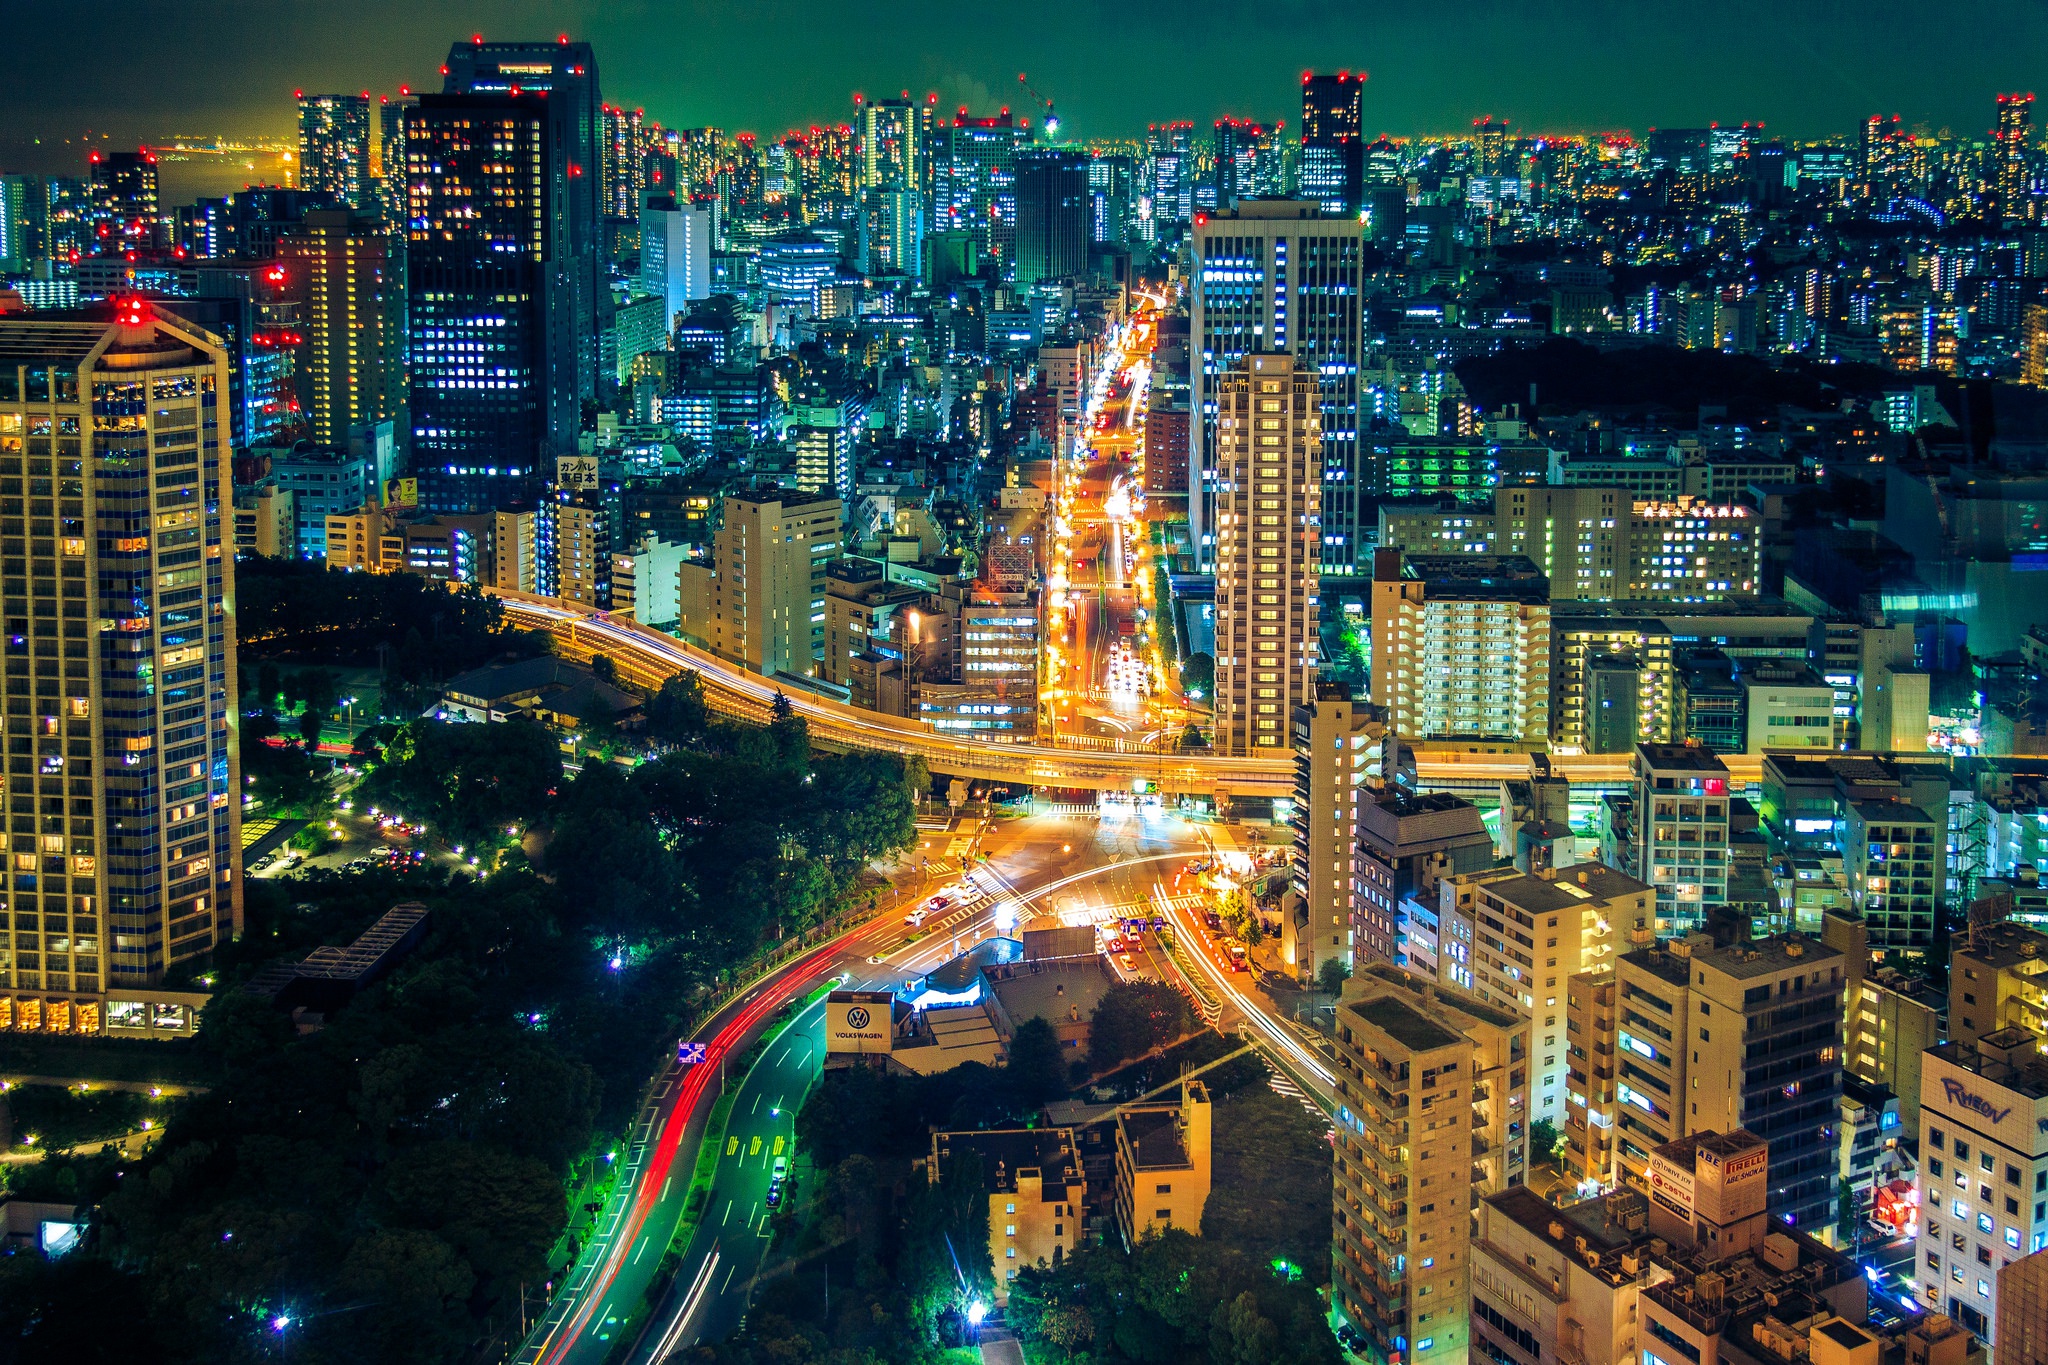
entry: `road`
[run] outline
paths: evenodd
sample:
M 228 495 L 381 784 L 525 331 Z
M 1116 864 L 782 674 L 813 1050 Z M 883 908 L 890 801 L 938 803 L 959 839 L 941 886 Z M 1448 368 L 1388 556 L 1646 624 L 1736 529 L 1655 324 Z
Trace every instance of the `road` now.
M 561 1292 L 515 1358 L 519 1365 L 598 1365 L 616 1345 L 616 1334 L 632 1319 L 682 1219 L 697 1155 L 718 1089 L 718 1062 L 743 1054 L 782 1019 L 784 1007 L 832 978 L 874 988 L 898 986 L 992 933 L 1009 930 L 1022 900 L 1026 914 L 1088 918 L 1122 903 L 1143 904 L 1143 864 L 1165 867 L 1205 846 L 1198 828 L 1169 815 L 1134 816 L 1110 821 L 1042 816 L 987 824 L 970 819 L 931 837 L 925 856 L 943 860 L 937 877 L 919 879 L 916 892 L 875 919 L 795 960 L 726 1004 L 692 1036 L 706 1044 L 706 1062 L 692 1067 L 668 1066 L 657 1080 L 625 1152 L 619 1190 Z M 763 1179 L 750 1142 L 758 1134 L 772 1150 L 771 1128 L 760 1126 L 754 1098 L 770 1093 L 791 1098 L 769 1122 L 788 1120 L 822 1057 L 776 1042 L 752 1078 L 727 1078 L 743 1087 L 731 1121 L 745 1123 L 742 1162 L 721 1155 L 710 1216 L 693 1231 L 674 1287 L 640 1343 L 645 1352 L 668 1340 L 673 1351 L 738 1318 L 758 1260 L 757 1249 L 731 1231 L 759 1225 L 748 1194 Z M 903 923 L 903 907 L 958 876 L 960 862 L 984 851 L 990 856 L 974 875 L 999 891 L 914 931 Z M 802 1031 L 817 1027 L 814 1011 L 795 1022 Z
M 941 736 L 915 722 L 855 708 L 752 673 L 674 637 L 556 599 L 487 588 L 505 600 L 508 615 L 523 626 L 552 632 L 564 657 L 586 659 L 596 653 L 607 654 L 630 681 L 653 686 L 687 667 L 700 674 L 710 706 L 721 712 L 764 723 L 779 692 L 808 723 L 814 743 L 829 749 L 865 748 L 924 756 L 933 771 L 966 778 L 1048 788 L 1131 792 L 1136 781 L 1152 782 L 1162 793 L 1282 797 L 1294 792 L 1293 758 L 1233 758 L 1205 755 L 1099 752 L 1030 744 L 989 744 Z M 1418 773 L 1422 786 L 1482 789 L 1505 778 L 1526 778 L 1531 768 L 1525 755 L 1419 750 Z M 1629 755 L 1553 755 L 1551 770 L 1576 785 L 1619 789 L 1629 783 Z M 1722 755 L 1734 784 L 1758 783 L 1762 759 L 1758 755 Z

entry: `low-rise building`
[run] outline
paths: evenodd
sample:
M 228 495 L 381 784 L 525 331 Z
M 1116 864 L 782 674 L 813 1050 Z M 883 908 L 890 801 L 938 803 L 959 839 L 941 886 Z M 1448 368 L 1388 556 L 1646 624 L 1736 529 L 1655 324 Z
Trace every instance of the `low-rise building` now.
M 989 1254 L 995 1267 L 995 1295 L 998 1307 L 1005 1303 L 1020 1269 L 1038 1265 L 1057 1267 L 1081 1244 L 1081 1207 L 1088 1193 L 1081 1158 L 1071 1128 L 1047 1128 L 934 1133 L 927 1171 L 933 1183 L 956 1177 L 988 1191 Z
M 1115 1202 L 1117 1228 L 1128 1247 L 1146 1236 L 1174 1228 L 1199 1235 L 1202 1216 L 1211 1188 L 1211 1103 L 1206 1089 L 1198 1079 L 1183 1082 L 1181 1096 L 1174 1101 L 1125 1105 L 1116 1115 Z

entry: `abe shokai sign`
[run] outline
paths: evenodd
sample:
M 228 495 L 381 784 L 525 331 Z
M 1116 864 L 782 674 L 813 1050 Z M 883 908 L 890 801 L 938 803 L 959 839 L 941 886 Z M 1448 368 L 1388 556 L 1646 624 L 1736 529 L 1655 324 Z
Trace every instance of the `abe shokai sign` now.
M 829 993 L 826 1011 L 826 1052 L 836 1054 L 886 1054 L 892 1051 L 893 1029 L 891 992 L 839 990 Z

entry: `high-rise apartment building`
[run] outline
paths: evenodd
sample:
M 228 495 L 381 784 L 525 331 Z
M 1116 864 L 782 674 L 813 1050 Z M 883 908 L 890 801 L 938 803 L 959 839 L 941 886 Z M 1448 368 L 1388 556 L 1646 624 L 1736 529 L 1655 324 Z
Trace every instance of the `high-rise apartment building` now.
M 1403 966 L 1420 976 L 1437 976 L 1466 988 L 1471 983 L 1457 965 L 1470 966 L 1471 940 L 1441 935 L 1437 921 L 1440 883 L 1445 876 L 1496 866 L 1493 843 L 1476 805 L 1448 792 L 1414 793 L 1406 783 L 1360 793 L 1357 809 L 1357 839 L 1352 864 L 1352 950 L 1355 963 L 1383 962 Z
M 1639 1365 L 1638 1339 L 1639 1301 L 1651 1271 L 1646 1198 L 1636 1191 L 1622 1191 L 1560 1209 L 1524 1186 L 1487 1197 L 1477 1203 L 1478 1235 L 1472 1254 L 1472 1360 L 1571 1360 L 1576 1365 Z M 1545 1310 L 1556 1300 L 1555 1311 L 1535 1311 L 1536 1295 L 1546 1291 Z
M 842 546 L 843 503 L 836 495 L 774 490 L 761 493 L 728 495 L 709 562 L 685 562 L 679 574 L 680 633 L 702 642 L 710 651 L 766 676 L 784 672 L 813 676 L 823 643 L 827 568 Z
M 1623 488 L 1504 485 L 1494 488 L 1492 513 L 1465 506 L 1394 504 L 1379 508 L 1379 544 L 1416 552 L 1526 555 L 1549 577 L 1552 601 L 1646 599 L 1676 602 L 1706 602 L 1755 597 L 1760 590 L 1761 523 L 1753 508 L 1738 503 L 1710 503 L 1684 495 L 1670 501 L 1640 500 Z
M 1560 1130 L 1566 1142 L 1561 1167 L 1576 1177 L 1582 1189 L 1611 1188 L 1620 1182 L 1615 1153 L 1618 1120 L 1616 1067 L 1617 985 L 1615 969 L 1610 965 L 1595 971 L 1573 974 L 1566 986 L 1566 1104 Z
M 368 93 L 311 95 L 300 92 L 297 96 L 299 145 L 299 188 L 331 195 L 335 203 L 368 211 L 375 209 L 374 183 L 371 173 L 371 131 Z
M 1770 1144 L 1768 1183 L 1771 1206 L 1785 1224 L 1805 1228 L 1832 1222 L 1838 1157 L 1829 1129 L 1837 1112 L 1841 1072 L 1844 957 L 1830 946 L 1796 934 L 1717 947 L 1702 934 L 1683 939 L 1622 953 L 1614 964 L 1618 1016 L 1612 1038 L 1584 1034 L 1572 1041 L 1592 1054 L 1587 1064 L 1599 1067 L 1598 1043 L 1611 1043 L 1616 1066 L 1616 1164 L 1627 1183 L 1655 1194 L 1651 1171 L 1654 1149 L 1689 1135 L 1747 1129 Z
M 1637 744 L 1631 763 L 1632 796 L 1608 799 L 1603 813 L 1609 822 L 1603 833 L 1603 861 L 1656 887 L 1658 935 L 1681 935 L 1704 926 L 1709 909 L 1728 900 L 1729 842 L 1729 805 L 1728 770 L 1717 755 L 1701 747 L 1647 742 Z
M 1317 536 L 1319 520 L 1320 394 L 1314 371 L 1289 354 L 1256 353 L 1244 357 L 1217 385 L 1216 590 L 1215 747 L 1238 755 L 1287 746 L 1293 707 L 1312 701 L 1319 617 Z
M 1961 1042 L 1972 1043 L 1992 1033 L 2019 1026 L 2048 1036 L 2048 935 L 2027 925 L 2007 922 L 1974 926 L 1951 942 L 1948 1038 Z
M 2048 1060 L 2042 1056 L 2043 1034 L 2015 1024 L 1969 1040 L 1953 1039 L 1930 1048 L 1923 1056 L 1918 1137 L 1923 1224 L 1918 1241 L 1917 1288 L 1923 1308 L 1959 1321 L 2002 1355 L 2007 1347 L 1994 1331 L 2006 1315 L 2002 1301 L 2011 1281 L 2005 1267 L 2048 1248 Z
M 1363 179 L 1362 96 L 1366 73 L 1342 71 L 1335 74 L 1303 73 L 1300 159 L 1297 172 L 1297 189 L 1302 198 L 1315 201 L 1326 214 L 1355 217 L 1360 213 Z
M 1021 290 L 1039 282 L 1077 278 L 1086 272 L 1090 234 L 1090 199 L 1087 157 L 1082 153 L 1058 149 L 1043 149 L 1019 154 L 1016 163 L 1016 284 Z
M 1336 1055 L 1341 1074 L 1335 1140 L 1332 1305 L 1339 1317 L 1365 1337 L 1371 1358 L 1434 1365 L 1465 1361 L 1471 1337 L 1472 1202 L 1523 1183 L 1527 1138 L 1527 1031 L 1524 1022 L 1455 990 L 1423 983 L 1396 969 L 1376 964 L 1353 980 L 1336 1010 Z
M 2011 225 L 2033 218 L 2032 181 L 2034 153 L 2031 120 L 2034 95 L 2030 94 L 1998 94 L 1993 140 L 1996 216 Z
M 227 357 L 214 338 L 125 295 L 90 314 L 0 318 L 0 615 L 5 617 L 6 664 L 0 671 L 0 707 L 9 736 L 7 819 L 11 864 L 3 1026 L 86 1032 L 140 1027 L 145 1006 L 121 1000 L 121 990 L 157 984 L 171 969 L 202 960 L 241 926 L 239 782 Z
M 538 101 L 545 130 L 537 145 L 541 155 L 539 182 L 534 183 L 532 162 L 520 161 L 492 173 L 492 198 L 513 188 L 499 177 L 518 175 L 527 181 L 517 189 L 517 204 L 542 204 L 541 235 L 548 299 L 548 354 L 550 370 L 564 370 L 579 402 L 599 395 L 598 337 L 608 328 L 612 299 L 607 282 L 602 220 L 603 113 L 597 66 L 592 48 L 584 42 L 488 43 L 454 43 L 445 61 L 444 94 Z M 523 135 L 511 149 L 525 155 L 528 142 Z M 472 192 L 483 198 L 481 182 Z
M 1618 948 L 1626 948 L 1635 929 L 1647 928 L 1654 914 L 1654 893 L 1642 882 L 1597 864 L 1527 872 L 1512 867 L 1450 876 L 1439 883 L 1439 935 L 1466 947 L 1467 955 L 1439 954 L 1438 977 L 1528 1021 L 1531 1039 L 1531 1116 L 1564 1130 L 1569 1063 L 1568 984 L 1572 976 L 1610 968 Z
M 306 298 L 301 390 L 307 395 L 303 412 L 315 443 L 335 447 L 346 445 L 351 428 L 363 423 L 399 419 L 404 398 L 405 285 L 403 259 L 385 224 L 344 210 L 314 210 L 307 213 L 299 226 L 279 236 L 278 257 L 304 263 Z
M 1550 611 L 1547 582 L 1527 559 L 1517 556 L 1404 556 L 1397 550 L 1381 550 L 1375 557 L 1372 588 L 1373 698 L 1397 733 L 1417 739 L 1446 738 L 1481 740 L 1501 747 L 1532 749 L 1547 746 L 1550 738 Z
M 1326 573 L 1355 571 L 1370 535 L 1360 523 L 1359 384 L 1362 338 L 1363 239 L 1358 220 L 1323 217 L 1314 202 L 1251 199 L 1228 211 L 1199 215 L 1194 227 L 1190 336 L 1191 374 L 1190 475 L 1190 521 L 1198 559 L 1205 571 L 1218 565 L 1220 472 L 1218 438 L 1219 399 L 1227 374 L 1252 353 L 1288 353 L 1318 384 L 1320 462 L 1312 480 L 1322 488 L 1317 554 Z
M 1351 968 L 1352 875 L 1361 788 L 1376 789 L 1386 780 L 1389 745 L 1395 742 L 1372 706 L 1355 703 L 1342 684 L 1317 683 L 1314 700 L 1293 707 L 1292 736 L 1296 765 L 1293 817 L 1292 901 L 1282 913 L 1281 958 L 1303 980 L 1314 980 L 1325 960 L 1336 960 Z

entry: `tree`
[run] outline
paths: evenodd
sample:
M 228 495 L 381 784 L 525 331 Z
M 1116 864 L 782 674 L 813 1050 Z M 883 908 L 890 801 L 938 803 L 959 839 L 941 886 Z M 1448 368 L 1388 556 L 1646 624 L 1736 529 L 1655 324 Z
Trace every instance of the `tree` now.
M 665 680 L 657 693 L 649 702 L 646 713 L 646 731 L 650 738 L 671 745 L 693 744 L 702 739 L 710 729 L 711 715 L 704 699 L 700 676 L 693 670 L 684 670 Z
M 323 712 L 308 705 L 299 718 L 299 731 L 308 753 L 317 751 L 324 720 Z
M 1319 985 L 1324 992 L 1335 995 L 1340 993 L 1343 983 L 1352 975 L 1341 958 L 1332 956 L 1324 959 L 1318 969 Z
M 784 693 L 779 688 L 775 693 L 771 705 L 771 713 L 773 721 L 784 721 L 790 719 L 794 716 L 794 709 L 792 704 Z
M 1161 982 L 1116 982 L 1105 992 L 1089 1022 L 1089 1062 L 1099 1072 L 1179 1039 L 1193 1027 L 1193 1013 L 1184 995 Z
M 1076 1351 L 1092 1342 L 1096 1331 L 1093 1316 L 1085 1305 L 1071 1304 L 1053 1308 L 1041 1316 L 1038 1323 L 1039 1334 L 1065 1352 L 1068 1359 L 1072 1360 Z
M 1207 747 L 1207 743 L 1197 725 L 1190 723 L 1186 728 L 1179 740 L 1179 746 L 1181 750 L 1186 751 L 1198 750 Z
M 1561 1136 L 1549 1119 L 1539 1119 L 1532 1123 L 1530 1130 L 1530 1158 L 1532 1162 L 1552 1161 L 1558 1156 L 1562 1143 Z
M 1065 1092 L 1061 1076 L 1063 1068 L 1058 1039 L 1051 1025 L 1044 1018 L 1035 1016 L 1020 1023 L 1010 1040 L 1005 1076 L 1024 1107 L 1034 1109 Z
M 552 734 L 533 722 L 521 720 L 492 724 L 452 723 L 421 719 L 404 726 L 387 751 L 387 762 L 371 779 L 372 799 L 425 820 L 452 843 L 469 845 L 503 836 L 506 825 L 529 822 L 542 813 L 562 777 L 559 743 Z
M 590 670 L 597 680 L 606 684 L 616 686 L 618 677 L 616 664 L 610 656 L 602 654 L 593 654 L 589 664 Z

